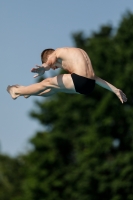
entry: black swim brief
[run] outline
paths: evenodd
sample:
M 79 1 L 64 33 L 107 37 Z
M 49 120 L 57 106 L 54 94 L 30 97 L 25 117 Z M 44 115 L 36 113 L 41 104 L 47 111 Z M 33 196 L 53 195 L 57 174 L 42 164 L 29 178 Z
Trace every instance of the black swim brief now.
M 95 80 L 91 79 L 78 75 L 74 73 L 72 74 L 71 75 L 75 88 L 76 92 L 80 93 L 81 94 L 87 95 L 91 93 L 94 89 L 95 85 Z

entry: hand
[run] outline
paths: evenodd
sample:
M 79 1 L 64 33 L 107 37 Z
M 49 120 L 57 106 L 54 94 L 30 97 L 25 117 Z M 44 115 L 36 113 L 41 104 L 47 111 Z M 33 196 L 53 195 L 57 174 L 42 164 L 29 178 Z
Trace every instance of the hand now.
M 37 73 L 37 74 L 33 76 L 35 78 L 44 74 L 45 72 L 45 70 L 43 66 L 40 66 L 36 65 L 36 68 L 32 68 L 31 71 L 31 72 L 36 73 Z
M 126 102 L 127 100 L 127 98 L 125 94 L 119 89 L 117 89 L 116 94 L 118 98 L 119 98 L 122 103 Z

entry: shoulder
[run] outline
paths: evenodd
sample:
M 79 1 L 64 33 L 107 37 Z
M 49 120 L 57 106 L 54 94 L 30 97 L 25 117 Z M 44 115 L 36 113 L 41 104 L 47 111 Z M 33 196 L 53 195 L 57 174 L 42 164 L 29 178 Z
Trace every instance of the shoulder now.
M 62 56 L 64 53 L 65 48 L 57 48 L 56 50 L 55 48 L 55 53 L 57 58 L 63 57 Z
M 61 47 L 63 48 L 59 48 L 55 49 L 55 52 L 60 53 L 65 51 L 69 48 L 67 47 Z
M 76 49 L 78 48 L 68 47 L 61 47 L 63 48 L 59 48 L 55 49 L 55 51 L 57 58 L 59 58 L 63 56 L 63 58 L 65 54 L 66 56 L 66 53 L 71 52 L 75 49 Z

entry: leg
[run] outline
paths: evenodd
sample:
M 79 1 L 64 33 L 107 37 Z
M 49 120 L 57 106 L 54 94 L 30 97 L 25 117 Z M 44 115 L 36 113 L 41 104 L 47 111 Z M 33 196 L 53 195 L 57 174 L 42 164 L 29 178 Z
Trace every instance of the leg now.
M 51 91 L 47 89 L 52 89 L 51 94 L 61 91 L 61 92 L 72 93 L 76 93 L 72 79 L 70 74 L 66 74 L 62 75 L 59 75 L 52 78 L 48 78 L 38 83 L 27 86 L 24 86 L 18 87 L 18 85 L 9 86 L 7 87 L 7 91 L 9 92 L 13 99 L 15 99 L 20 96 L 26 96 L 26 97 L 30 95 L 39 96 L 46 96 L 47 93 Z
M 55 93 L 56 92 L 51 89 L 46 89 L 45 91 L 37 94 L 31 95 L 24 95 L 23 94 L 24 98 L 29 98 L 31 96 L 38 96 L 47 97 L 52 95 L 55 94 Z M 19 87 L 24 87 L 26 86 L 16 85 L 17 89 Z
M 31 96 L 39 96 L 46 97 L 51 96 L 56 93 L 53 89 L 46 89 L 45 91 L 34 95 L 24 95 L 25 98 L 29 98 Z
M 31 95 L 35 95 L 42 92 L 43 91 L 49 88 L 47 87 L 50 86 L 50 78 L 49 78 L 47 79 L 46 79 L 38 83 L 33 84 L 28 86 L 23 86 L 15 85 L 9 86 L 7 87 L 7 91 L 9 92 L 13 99 L 15 99 L 20 96 L 23 96 L 27 97 Z
M 96 83 L 102 87 L 107 89 L 111 91 L 116 94 L 117 98 L 118 97 L 122 103 L 127 101 L 127 98 L 125 94 L 119 89 L 112 85 L 106 81 L 105 81 L 100 78 L 95 76 L 95 79 Z

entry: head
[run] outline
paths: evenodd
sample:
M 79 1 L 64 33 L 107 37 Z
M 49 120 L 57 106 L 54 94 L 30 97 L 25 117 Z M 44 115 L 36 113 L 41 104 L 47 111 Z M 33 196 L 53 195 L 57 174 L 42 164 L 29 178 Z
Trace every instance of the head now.
M 48 56 L 54 52 L 55 50 L 51 48 L 43 50 L 41 54 L 41 58 L 42 64 L 47 62 Z

